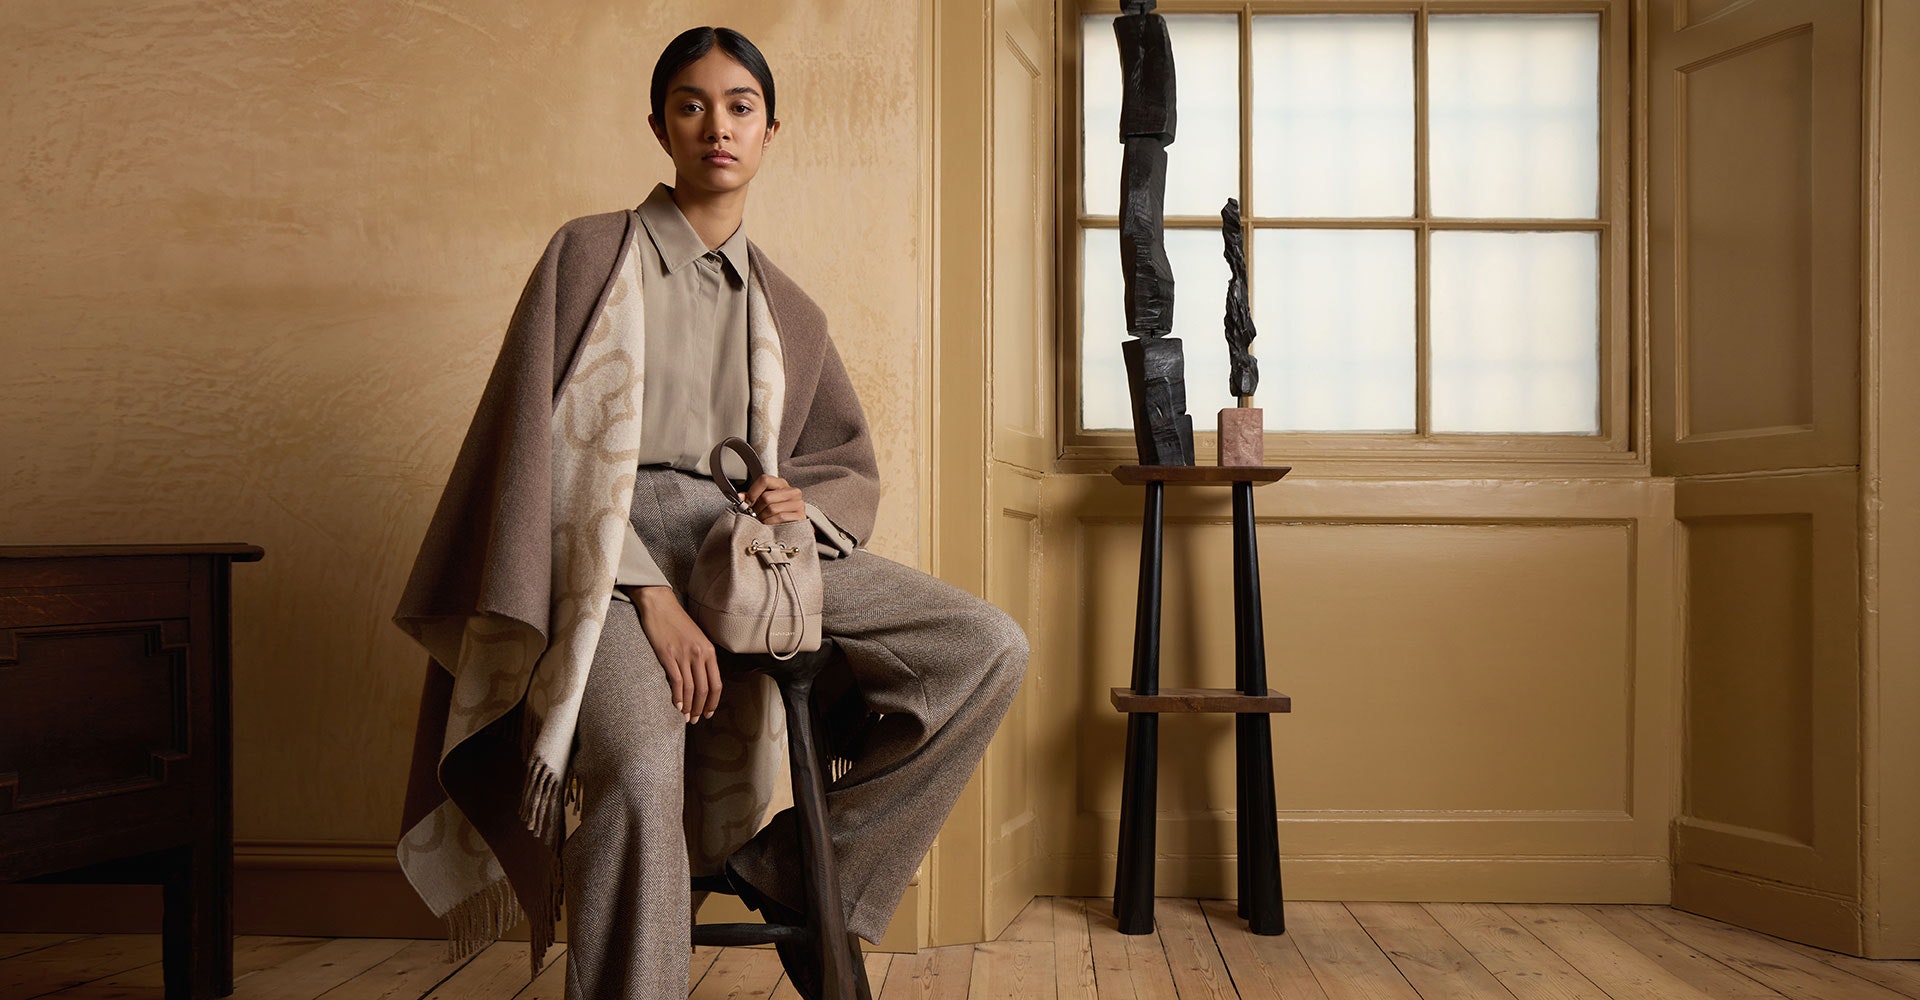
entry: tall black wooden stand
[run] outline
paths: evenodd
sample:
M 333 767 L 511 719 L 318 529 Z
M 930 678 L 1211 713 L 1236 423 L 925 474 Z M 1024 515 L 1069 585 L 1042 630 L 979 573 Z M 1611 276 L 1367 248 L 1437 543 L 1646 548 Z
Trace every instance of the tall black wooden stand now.
M 1284 932 L 1269 715 L 1291 711 L 1290 698 L 1267 688 L 1258 560 L 1252 489 L 1281 479 L 1290 469 L 1282 467 L 1121 466 L 1112 473 L 1120 482 L 1146 487 L 1131 688 L 1112 688 L 1111 703 L 1129 717 L 1113 910 L 1122 934 L 1152 934 L 1153 920 L 1158 717 L 1161 712 L 1236 714 L 1236 788 L 1239 913 L 1254 934 L 1277 935 Z M 1159 666 L 1164 494 L 1166 485 L 1232 485 L 1236 687 L 1160 689 Z

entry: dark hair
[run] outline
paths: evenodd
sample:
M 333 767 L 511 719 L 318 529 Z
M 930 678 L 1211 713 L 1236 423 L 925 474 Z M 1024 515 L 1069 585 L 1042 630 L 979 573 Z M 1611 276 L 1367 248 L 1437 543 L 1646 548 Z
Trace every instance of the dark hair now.
M 682 69 L 705 56 L 716 47 L 743 67 L 757 80 L 763 93 L 768 121 L 775 120 L 775 89 L 771 70 L 759 49 L 743 35 L 731 28 L 706 26 L 688 29 L 673 39 L 662 52 L 653 71 L 651 82 L 651 110 L 656 119 L 663 120 L 666 90 L 674 75 Z

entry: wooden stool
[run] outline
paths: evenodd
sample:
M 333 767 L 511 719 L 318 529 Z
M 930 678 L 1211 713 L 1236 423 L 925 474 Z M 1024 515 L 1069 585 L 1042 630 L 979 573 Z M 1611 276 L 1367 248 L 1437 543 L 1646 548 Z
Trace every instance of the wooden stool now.
M 1120 466 L 1112 474 L 1122 483 L 1146 487 L 1131 688 L 1111 689 L 1113 707 L 1129 715 L 1113 913 L 1123 934 L 1153 933 L 1158 713 L 1235 713 L 1238 886 L 1238 911 L 1256 935 L 1284 934 L 1269 714 L 1290 712 L 1291 700 L 1267 687 L 1252 488 L 1280 480 L 1291 470 L 1286 467 L 1218 467 Z M 1168 483 L 1194 485 L 1232 484 L 1236 687 L 1159 689 L 1159 665 L 1164 488 Z
M 730 679 L 760 672 L 776 681 L 786 710 L 791 781 L 796 812 L 805 899 L 802 909 L 806 921 L 796 926 L 768 923 L 696 923 L 691 934 L 694 945 L 728 946 L 802 942 L 816 952 L 824 998 L 832 1000 L 867 1000 L 870 994 L 858 940 L 846 930 L 836 866 L 826 828 L 827 810 L 819 738 L 811 702 L 816 678 L 837 653 L 837 646 L 828 638 L 820 650 L 782 661 L 766 655 L 718 653 L 722 674 Z M 692 878 L 692 890 L 737 894 L 723 874 Z

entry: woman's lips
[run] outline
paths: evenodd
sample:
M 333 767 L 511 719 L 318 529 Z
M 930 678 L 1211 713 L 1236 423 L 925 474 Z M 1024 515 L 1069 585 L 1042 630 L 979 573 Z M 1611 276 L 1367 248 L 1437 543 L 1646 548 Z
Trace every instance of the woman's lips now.
M 736 162 L 736 158 L 730 154 L 722 152 L 712 152 L 703 156 L 703 160 L 714 165 L 730 165 Z

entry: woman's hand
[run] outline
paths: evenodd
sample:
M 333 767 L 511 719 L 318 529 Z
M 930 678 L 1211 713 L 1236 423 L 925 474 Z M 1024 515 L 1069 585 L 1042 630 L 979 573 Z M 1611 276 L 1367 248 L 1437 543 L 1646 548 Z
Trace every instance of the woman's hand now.
M 771 475 L 763 475 L 750 484 L 743 497 L 761 522 L 769 525 L 808 519 L 808 515 L 800 489 L 792 486 L 784 479 Z
M 638 608 L 641 625 L 669 680 L 675 707 L 692 725 L 702 718 L 711 718 L 719 702 L 722 686 L 713 644 L 687 613 L 669 586 L 650 586 L 629 589 L 628 593 Z

